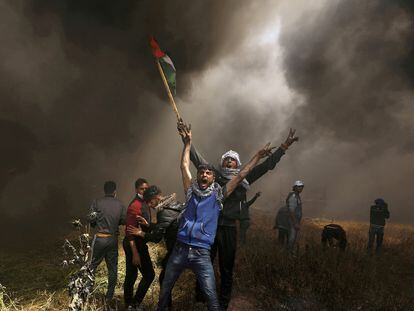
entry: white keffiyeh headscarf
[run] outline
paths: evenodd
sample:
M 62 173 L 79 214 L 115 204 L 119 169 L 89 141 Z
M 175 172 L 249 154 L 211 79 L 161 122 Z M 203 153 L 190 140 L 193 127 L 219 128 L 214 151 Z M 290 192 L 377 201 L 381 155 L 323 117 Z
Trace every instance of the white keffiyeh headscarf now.
M 238 175 L 240 171 L 241 163 L 239 155 L 236 151 L 230 150 L 228 151 L 222 155 L 221 159 L 220 168 L 219 170 L 221 175 L 225 178 L 229 180 L 233 178 L 234 176 Z M 223 161 L 229 157 L 233 159 L 237 162 L 237 168 L 233 169 L 231 168 L 223 167 Z M 247 191 L 250 187 L 249 182 L 245 179 L 241 182 L 241 186 L 245 188 Z

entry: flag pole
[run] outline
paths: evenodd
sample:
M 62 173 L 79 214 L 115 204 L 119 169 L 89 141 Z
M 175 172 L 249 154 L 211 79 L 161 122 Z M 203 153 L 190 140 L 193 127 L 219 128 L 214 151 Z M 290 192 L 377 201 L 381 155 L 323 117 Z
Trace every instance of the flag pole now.
M 162 69 L 161 65 L 158 59 L 156 59 L 157 66 L 161 76 L 166 90 L 169 98 L 170 103 L 176 115 L 178 121 L 179 119 L 180 121 L 181 117 L 179 113 L 175 102 L 169 86 L 164 73 Z

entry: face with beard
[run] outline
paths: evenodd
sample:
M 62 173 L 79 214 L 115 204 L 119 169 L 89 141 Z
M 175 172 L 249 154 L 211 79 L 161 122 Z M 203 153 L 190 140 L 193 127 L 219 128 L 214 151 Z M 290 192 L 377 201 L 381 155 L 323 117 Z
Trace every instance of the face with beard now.
M 200 189 L 203 190 L 207 189 L 215 180 L 214 172 L 211 170 L 202 168 L 197 171 L 197 182 Z

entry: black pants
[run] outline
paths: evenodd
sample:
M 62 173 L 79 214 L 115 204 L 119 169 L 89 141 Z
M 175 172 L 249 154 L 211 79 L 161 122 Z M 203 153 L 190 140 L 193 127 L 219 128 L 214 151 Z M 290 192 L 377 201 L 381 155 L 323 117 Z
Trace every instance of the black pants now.
M 134 266 L 132 262 L 132 252 L 131 247 L 128 240 L 124 239 L 123 243 L 123 247 L 125 252 L 126 268 L 126 272 L 124 284 L 124 300 L 126 306 L 131 305 L 139 305 L 144 298 L 155 276 L 155 273 L 152 264 L 147 245 L 143 244 L 138 247 L 138 252 L 140 257 L 141 265 L 142 266 L 138 267 Z M 133 293 L 134 285 L 138 275 L 138 270 L 142 273 L 142 278 L 139 284 L 136 292 L 133 298 Z
M 283 245 L 287 244 L 288 238 L 288 231 L 287 229 L 279 228 L 278 231 L 278 240 L 281 245 Z
M 247 231 L 250 226 L 250 219 L 242 219 L 244 220 L 240 220 L 240 243 L 244 245 L 246 243 L 247 235 Z
M 233 271 L 235 260 L 237 244 L 237 231 L 235 226 L 218 226 L 215 242 L 211 250 L 211 258 L 213 263 L 218 251 L 219 262 L 220 276 L 221 281 L 219 293 L 219 300 L 221 308 L 227 309 L 231 298 L 233 279 Z M 199 285 L 197 282 L 196 291 L 196 297 L 197 301 L 204 301 Z

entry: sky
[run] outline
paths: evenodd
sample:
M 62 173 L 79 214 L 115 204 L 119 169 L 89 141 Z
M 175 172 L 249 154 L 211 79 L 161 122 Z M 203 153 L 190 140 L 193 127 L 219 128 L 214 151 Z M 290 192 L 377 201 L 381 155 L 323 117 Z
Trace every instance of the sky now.
M 243 164 L 268 141 L 276 146 L 283 142 L 291 126 L 301 139 L 290 148 L 275 169 L 253 184 L 248 197 L 261 190 L 263 194 L 256 204 L 273 217 L 296 179 L 304 180 L 305 186 L 303 194 L 305 216 L 368 221 L 369 207 L 378 196 L 389 203 L 392 222 L 412 223 L 414 213 L 408 188 L 414 173 L 414 113 L 413 98 L 414 6 L 409 1 L 303 0 L 221 1 L 163 1 L 55 0 L 17 1 L 0 1 L 0 122 L 2 149 L 0 156 L 0 229 L 11 236 L 10 241 L 29 237 L 33 242 L 55 238 L 70 229 L 68 222 L 75 217 L 84 217 L 92 200 L 102 195 L 102 185 L 108 179 L 118 183 L 118 196 L 126 205 L 133 198 L 135 178 L 146 177 L 150 183 L 159 185 L 165 194 L 175 192 L 183 199 L 179 163 L 182 144 L 176 132 L 174 116 L 148 46 L 148 35 L 153 34 L 172 58 L 177 69 L 177 105 L 185 121 L 192 124 L 194 145 L 212 164 L 217 164 L 222 154 L 229 149 L 239 151 Z

